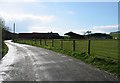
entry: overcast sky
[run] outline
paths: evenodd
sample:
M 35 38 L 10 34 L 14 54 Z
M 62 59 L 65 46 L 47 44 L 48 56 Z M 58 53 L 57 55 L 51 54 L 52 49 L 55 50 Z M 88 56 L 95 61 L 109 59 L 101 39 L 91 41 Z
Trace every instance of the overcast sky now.
M 117 0 L 109 0 L 105 0 L 101 2 L 94 2 L 95 0 L 86 0 L 86 3 L 84 0 L 84 2 L 77 0 L 73 2 L 72 0 L 65 1 L 51 0 L 51 2 L 47 0 L 5 0 L 0 0 L 0 17 L 4 18 L 7 26 L 8 26 L 12 31 L 13 23 L 16 23 L 16 31 L 17 33 L 22 32 L 56 32 L 60 34 L 60 35 L 64 35 L 64 33 L 71 31 L 81 34 L 83 34 L 85 31 L 90 30 L 94 33 L 100 32 L 104 33 L 108 33 L 119 30 L 118 29 L 118 4 Z M 99 1 L 101 0 L 97 0 Z

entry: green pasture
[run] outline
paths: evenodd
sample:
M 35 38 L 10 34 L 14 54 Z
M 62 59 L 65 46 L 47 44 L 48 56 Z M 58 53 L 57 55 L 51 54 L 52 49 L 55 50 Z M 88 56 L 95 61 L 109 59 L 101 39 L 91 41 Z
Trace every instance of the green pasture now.
M 91 55 L 98 56 L 102 57 L 109 58 L 116 60 L 118 59 L 118 40 L 91 40 L 90 46 L 91 54 Z M 67 51 L 73 51 L 73 41 L 71 40 L 64 40 L 62 41 L 63 43 L 63 47 L 61 47 L 61 41 L 62 40 L 53 40 L 53 46 L 56 48 L 61 48 Z M 75 43 L 75 51 L 78 52 L 86 52 L 87 54 L 88 48 L 88 40 L 76 40 Z M 23 42 L 30 44 L 37 45 L 37 46 L 40 45 L 40 40 L 35 40 L 37 41 L 33 40 L 24 40 Z M 43 46 L 45 45 L 45 41 L 46 41 L 46 45 L 52 47 L 52 40 L 43 40 L 45 39 L 41 40 L 41 42 Z

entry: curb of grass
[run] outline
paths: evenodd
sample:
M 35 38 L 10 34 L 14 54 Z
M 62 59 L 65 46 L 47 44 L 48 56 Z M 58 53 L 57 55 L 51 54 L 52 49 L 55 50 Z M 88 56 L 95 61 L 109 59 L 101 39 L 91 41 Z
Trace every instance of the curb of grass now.
M 2 58 L 7 54 L 8 50 L 8 47 L 7 46 L 3 41 L 2 46 Z

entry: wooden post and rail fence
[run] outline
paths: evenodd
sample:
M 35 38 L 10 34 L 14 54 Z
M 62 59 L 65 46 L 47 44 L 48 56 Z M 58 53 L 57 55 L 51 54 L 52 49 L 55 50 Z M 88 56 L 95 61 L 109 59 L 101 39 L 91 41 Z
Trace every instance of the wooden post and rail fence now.
M 47 39 L 33 39 L 32 41 L 32 45 L 36 44 L 35 45 L 37 44 L 37 41 L 39 41 L 39 45 L 47 45 Z M 76 44 L 76 40 L 75 39 L 70 41 L 72 41 L 72 51 L 76 51 L 76 46 L 77 48 Z M 90 49 L 91 45 L 91 40 L 89 38 L 88 43 L 88 44 L 87 48 L 88 46 L 87 51 L 88 55 L 90 55 L 91 51 Z M 64 49 L 64 41 L 68 41 L 70 40 L 66 40 L 62 39 L 58 41 L 60 41 L 60 48 L 63 49 Z M 30 42 L 31 40 L 24 41 L 26 40 L 24 39 L 16 39 L 16 41 L 23 42 L 23 43 L 27 43 L 27 41 Z M 55 39 L 51 39 L 51 46 L 54 47 L 55 47 Z M 49 38 L 49 40 L 50 40 L 50 39 Z

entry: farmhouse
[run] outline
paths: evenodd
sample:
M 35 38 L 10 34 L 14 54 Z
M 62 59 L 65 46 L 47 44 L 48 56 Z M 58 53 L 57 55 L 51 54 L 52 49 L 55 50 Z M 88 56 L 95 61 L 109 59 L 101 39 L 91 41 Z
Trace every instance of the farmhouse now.
M 39 33 L 33 32 L 35 33 L 20 33 L 18 34 L 18 38 L 29 39 L 59 39 L 64 38 L 62 37 L 57 33 L 51 33 L 53 32 L 47 33 Z
M 70 31 L 70 32 L 63 34 L 66 35 L 70 36 L 70 39 L 85 39 L 85 37 L 84 36 Z

